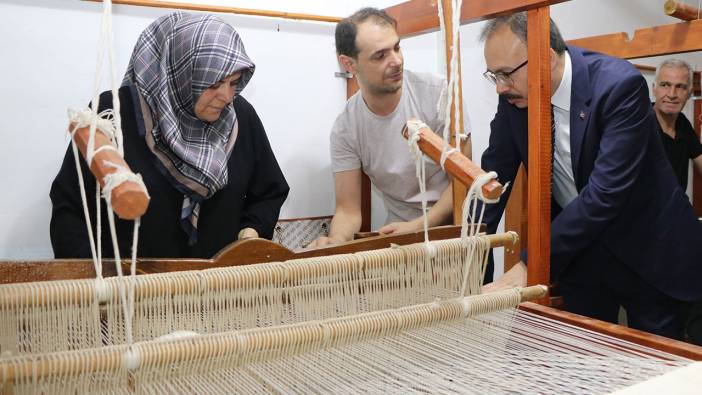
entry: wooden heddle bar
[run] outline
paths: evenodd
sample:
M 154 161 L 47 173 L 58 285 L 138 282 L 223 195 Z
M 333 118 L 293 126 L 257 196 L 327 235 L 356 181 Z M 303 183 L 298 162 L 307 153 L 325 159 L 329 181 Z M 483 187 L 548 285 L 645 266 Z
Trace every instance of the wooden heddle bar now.
M 131 180 L 126 180 L 114 188 L 111 192 L 111 202 L 112 208 L 119 218 L 126 220 L 133 220 L 142 216 L 147 210 L 150 198 L 143 185 Z M 103 189 L 105 187 L 106 177 L 119 171 L 120 169 L 131 172 L 128 165 L 117 151 L 110 139 L 97 128 L 94 134 L 94 145 L 95 153 L 89 166 L 92 173 Z M 90 127 L 83 127 L 76 130 L 72 138 L 87 163 L 87 154 L 90 135 Z M 71 124 L 68 130 L 73 130 L 75 126 Z M 109 147 L 109 149 L 98 150 L 104 147 Z
M 679 1 L 671 0 L 667 0 L 664 4 L 664 12 L 668 15 L 682 20 L 687 21 L 695 20 L 700 18 L 700 9 L 683 3 Z
M 470 187 L 476 178 L 484 174 L 484 171 L 459 151 L 455 150 L 448 154 L 444 166 L 446 171 L 467 187 Z M 440 161 L 444 145 L 443 139 L 436 134 L 428 126 L 424 125 L 417 131 L 419 139 L 417 142 L 419 149 L 438 164 Z M 482 188 L 484 196 L 489 199 L 496 199 L 500 197 L 504 187 L 494 179 L 485 184 Z M 409 129 L 406 124 L 401 133 L 405 139 L 409 138 Z

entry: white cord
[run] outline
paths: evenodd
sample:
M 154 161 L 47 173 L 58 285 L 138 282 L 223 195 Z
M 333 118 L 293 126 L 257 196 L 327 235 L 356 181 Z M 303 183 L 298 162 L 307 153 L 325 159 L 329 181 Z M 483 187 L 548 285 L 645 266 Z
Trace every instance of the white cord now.
M 417 120 L 409 120 L 407 123 L 408 133 L 407 140 L 410 152 L 415 158 L 416 171 L 416 175 L 418 179 L 421 199 L 425 245 L 426 246 L 431 257 L 435 256 L 436 251 L 434 246 L 429 243 L 428 228 L 427 206 L 425 166 L 424 156 L 418 145 L 420 137 L 419 133 L 422 128 L 429 128 L 424 122 Z

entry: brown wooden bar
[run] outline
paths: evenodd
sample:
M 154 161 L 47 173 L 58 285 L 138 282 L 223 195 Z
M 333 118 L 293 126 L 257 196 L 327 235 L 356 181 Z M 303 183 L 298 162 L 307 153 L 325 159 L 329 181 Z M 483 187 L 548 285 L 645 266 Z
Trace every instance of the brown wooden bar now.
M 142 0 L 112 0 L 112 4 L 117 4 L 149 7 L 175 9 L 221 13 L 226 13 L 255 16 L 280 18 L 287 19 L 337 23 L 341 19 L 340 17 L 295 13 L 275 11 L 252 9 L 199 4 L 195 4 L 166 1 Z M 85 0 L 83 1 L 100 2 L 102 0 Z
M 550 24 L 549 7 L 544 7 L 528 11 L 528 119 L 529 139 L 528 155 L 529 165 L 528 188 L 528 236 L 527 249 L 529 261 L 527 279 L 527 285 L 550 284 L 550 238 L 551 170 L 551 93 L 550 44 L 549 38 Z M 549 298 L 545 297 L 538 302 L 547 305 Z
M 412 36 L 435 31 L 439 29 L 439 24 L 437 0 L 412 0 L 384 9 L 398 21 L 398 34 L 402 37 Z M 463 0 L 461 11 L 461 24 L 465 24 L 493 18 L 498 16 L 561 3 L 569 0 Z
M 371 219 L 372 209 L 371 205 L 372 195 L 372 188 L 370 178 L 366 174 L 362 172 L 361 179 L 361 223 L 360 232 L 371 232 Z M 357 80 L 355 76 L 347 79 L 347 100 L 357 92 L 360 88 Z
M 505 231 L 514 231 L 520 235 L 520 244 L 526 247 L 528 240 L 527 214 L 528 200 L 528 191 L 526 177 L 526 172 L 524 166 L 520 165 L 517 175 L 515 179 L 510 186 L 511 191 L 510 196 L 505 209 Z M 512 250 L 505 250 L 504 259 L 504 271 L 506 272 L 516 264 L 521 261 L 520 248 Z
M 664 11 L 667 15 L 686 21 L 694 20 L 700 18 L 700 9 L 696 7 L 689 5 L 679 1 L 671 0 L 667 0 L 664 4 Z
M 693 20 L 695 21 L 677 23 L 646 28 L 636 30 L 632 39 L 624 32 L 589 37 L 567 41 L 569 44 L 589 49 L 616 57 L 628 59 L 656 56 L 696 51 L 702 50 L 702 20 Z
M 573 325 L 634 343 L 661 351 L 698 361 L 702 360 L 702 347 L 637 330 L 571 313 L 551 308 L 533 303 L 528 302 L 520 305 L 520 309 L 565 323 Z
M 131 181 L 126 181 L 113 189 L 111 193 L 111 204 L 114 211 L 120 218 L 127 220 L 133 220 L 140 217 L 145 213 L 149 203 L 149 198 L 145 189 L 138 183 Z M 113 165 L 129 170 L 129 167 L 117 151 L 110 149 L 105 149 L 93 155 L 92 163 L 89 163 L 91 172 L 99 182 L 101 187 L 105 187 L 105 176 L 119 171 Z M 87 150 L 90 133 L 90 127 L 84 127 L 76 130 L 73 138 L 84 159 L 87 159 Z M 104 146 L 113 146 L 112 142 L 100 131 L 96 130 L 94 137 L 94 144 L 95 150 Z M 73 125 L 71 125 L 69 130 L 73 130 Z
M 266 239 L 248 239 L 235 242 L 224 248 L 212 259 L 139 258 L 137 266 L 139 274 L 209 269 L 210 268 L 283 261 L 294 259 L 332 255 L 387 248 L 393 245 L 405 245 L 424 241 L 423 231 L 369 237 L 342 244 L 294 252 L 280 245 Z M 10 261 L 0 262 L 0 284 L 45 281 L 96 278 L 92 260 L 86 259 L 62 259 L 42 261 Z M 441 226 L 429 229 L 430 240 L 440 240 L 460 237 L 460 226 Z M 103 260 L 103 277 L 116 276 L 113 260 Z M 129 263 L 123 263 L 123 272 L 129 273 Z M 509 234 L 508 240 L 518 241 L 516 234 Z M 484 224 L 480 229 L 484 231 Z
M 371 205 L 372 195 L 372 188 L 370 178 L 366 174 L 362 172 L 361 179 L 361 223 L 360 232 L 367 232 L 371 231 L 371 219 L 372 209 Z M 347 100 L 352 96 L 360 89 L 355 75 L 354 77 L 347 79 Z
M 445 168 L 447 172 L 465 186 L 470 187 L 476 178 L 486 173 L 482 169 L 460 152 L 454 151 L 447 156 L 445 163 Z M 444 146 L 444 141 L 428 127 L 423 127 L 418 131 L 419 137 L 417 144 L 422 152 L 428 156 L 437 163 L 440 163 L 441 154 Z M 494 179 L 482 187 L 483 195 L 490 199 L 498 199 L 502 193 L 503 189 L 501 184 Z M 409 138 L 409 131 L 406 125 L 402 132 L 403 137 Z M 459 207 L 457 212 L 461 213 L 461 207 Z

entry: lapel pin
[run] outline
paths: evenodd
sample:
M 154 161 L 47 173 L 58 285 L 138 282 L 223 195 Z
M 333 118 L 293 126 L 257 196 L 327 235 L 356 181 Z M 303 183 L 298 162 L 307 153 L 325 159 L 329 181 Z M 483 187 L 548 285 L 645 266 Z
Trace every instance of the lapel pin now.
M 582 110 L 579 114 L 580 119 L 585 119 L 586 114 L 585 114 Z

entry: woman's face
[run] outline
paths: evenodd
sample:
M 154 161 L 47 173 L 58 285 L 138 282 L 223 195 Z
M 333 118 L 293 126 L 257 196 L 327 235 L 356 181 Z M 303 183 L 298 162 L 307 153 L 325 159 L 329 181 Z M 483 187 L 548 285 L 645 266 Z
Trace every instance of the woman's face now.
M 202 93 L 195 104 L 194 112 L 197 118 L 205 122 L 211 123 L 218 120 L 223 109 L 232 102 L 235 97 L 237 86 L 241 77 L 242 72 L 236 72 L 211 86 Z

